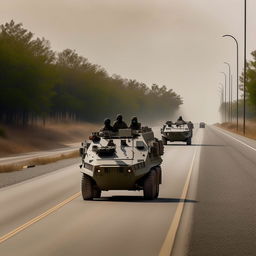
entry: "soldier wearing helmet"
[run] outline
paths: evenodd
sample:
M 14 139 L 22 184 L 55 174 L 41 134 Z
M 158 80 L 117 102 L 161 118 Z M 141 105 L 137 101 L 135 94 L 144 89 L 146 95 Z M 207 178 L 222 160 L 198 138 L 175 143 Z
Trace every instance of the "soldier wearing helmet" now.
M 186 124 L 187 123 L 183 120 L 182 116 L 179 116 L 179 117 L 176 122 L 175 124 L 178 126 Z
M 108 118 L 107 117 L 104 121 L 104 127 L 99 131 L 109 131 L 113 132 L 113 127 L 111 125 L 111 120 Z
M 139 123 L 137 117 L 135 116 L 131 119 L 131 123 L 129 127 L 130 128 L 133 130 L 140 130 L 141 128 L 141 123 Z
M 127 124 L 123 121 L 123 118 L 121 114 L 118 114 L 116 118 L 116 120 L 113 126 L 113 130 L 116 132 L 120 129 L 124 129 L 128 128 Z

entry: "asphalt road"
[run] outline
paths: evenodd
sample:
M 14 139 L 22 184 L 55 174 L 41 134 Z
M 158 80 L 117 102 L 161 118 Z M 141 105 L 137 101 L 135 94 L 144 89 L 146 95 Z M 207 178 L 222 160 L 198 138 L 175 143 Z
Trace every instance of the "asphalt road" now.
M 233 256 L 251 256 L 256 255 L 256 185 L 256 141 L 244 138 L 215 128 L 206 129 L 203 142 L 204 147 L 201 152 L 200 158 L 199 173 L 197 189 L 197 199 L 200 203 L 196 204 L 194 208 L 193 221 L 187 255 L 203 255 L 214 256 L 218 255 Z
M 0 165 L 2 165 L 18 163 L 34 159 L 40 157 L 51 157 L 73 152 L 79 148 L 80 144 L 78 143 L 72 143 L 74 144 L 70 144 L 66 147 L 61 148 L 57 149 L 50 150 L 44 151 L 32 152 L 5 157 L 1 157 L 0 160 Z
M 189 146 L 179 143 L 166 146 L 163 164 L 163 183 L 160 188 L 160 194 L 159 199 L 152 201 L 143 201 L 142 192 L 114 191 L 104 192 L 102 199 L 91 201 L 83 201 L 79 193 L 81 177 L 77 163 L 58 170 L 20 183 L 0 189 L 0 255 L 8 256 L 19 255 L 29 256 L 40 255 L 85 255 L 89 256 L 104 255 L 118 256 L 133 255 L 147 256 L 154 255 L 176 255 L 253 255 L 256 231 L 255 181 L 256 175 L 256 145 L 254 141 L 220 131 L 211 126 L 204 129 L 195 129 L 193 145 Z

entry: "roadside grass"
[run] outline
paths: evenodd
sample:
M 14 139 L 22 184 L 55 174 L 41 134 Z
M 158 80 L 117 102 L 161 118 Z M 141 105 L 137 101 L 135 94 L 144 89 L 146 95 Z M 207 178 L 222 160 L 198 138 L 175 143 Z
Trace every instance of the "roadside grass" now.
M 218 124 L 216 125 L 228 131 L 244 136 L 243 131 L 243 125 L 240 123 L 238 127 L 238 132 L 237 129 L 236 123 L 221 123 L 223 124 Z M 251 121 L 246 121 L 246 130 L 245 137 L 251 138 L 252 139 L 256 139 L 256 120 L 249 120 Z
M 39 165 L 43 165 L 55 162 L 66 159 L 79 157 L 79 151 L 77 150 L 72 152 L 71 152 L 53 156 L 42 157 L 38 157 L 33 159 L 20 162 L 12 164 L 4 164 L 0 165 L 0 173 L 6 172 L 10 172 L 22 170 L 26 168 L 28 168 Z
M 83 123 L 74 123 L 70 122 L 62 123 L 52 123 L 48 122 L 45 126 L 36 126 L 18 127 L 5 125 L 0 123 L 0 157 L 8 156 L 36 151 L 49 150 L 53 149 L 57 149 L 69 146 L 71 144 L 81 142 L 85 140 L 91 133 L 91 132 L 99 130 L 100 126 L 99 124 Z

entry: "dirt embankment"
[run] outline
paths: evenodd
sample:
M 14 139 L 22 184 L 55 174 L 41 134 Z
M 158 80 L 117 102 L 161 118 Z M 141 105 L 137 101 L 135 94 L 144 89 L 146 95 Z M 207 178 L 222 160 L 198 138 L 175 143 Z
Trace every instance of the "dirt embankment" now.
M 216 125 L 227 130 L 238 134 L 243 136 L 243 126 L 240 121 L 238 128 L 238 132 L 237 129 L 236 123 L 226 123 L 218 124 Z M 256 139 L 256 119 L 255 121 L 251 120 L 253 121 L 246 121 L 246 132 L 245 136 L 252 139 Z
M 25 153 L 35 151 L 46 150 L 58 148 L 65 147 L 69 144 L 80 142 L 87 138 L 91 132 L 99 129 L 99 125 L 95 124 L 83 123 L 50 123 L 45 125 L 45 127 L 30 127 L 20 128 L 9 126 L 4 125 L 0 125 L 1 130 L 0 143 L 0 157 L 14 154 Z

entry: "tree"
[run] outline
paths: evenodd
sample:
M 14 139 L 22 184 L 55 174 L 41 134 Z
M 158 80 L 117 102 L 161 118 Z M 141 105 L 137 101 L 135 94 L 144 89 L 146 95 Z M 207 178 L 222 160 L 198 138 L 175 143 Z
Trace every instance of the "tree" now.
M 65 120 L 69 118 L 95 122 L 102 121 L 106 116 L 113 117 L 120 112 L 126 117 L 137 115 L 151 120 L 169 117 L 182 103 L 180 96 L 165 86 L 161 86 L 154 84 L 149 88 L 145 83 L 141 83 L 133 79 L 125 79 L 117 75 L 109 76 L 107 72 L 101 66 L 90 63 L 86 58 L 76 53 L 76 50 L 66 49 L 62 52 L 56 53 L 51 50 L 50 43 L 46 39 L 34 38 L 34 34 L 25 29 L 21 23 L 17 24 L 13 21 L 0 26 L 0 88 L 1 92 L 0 97 L 0 121 L 15 124 L 20 124 L 27 125 L 35 118 L 41 118 L 50 117 L 59 120 Z

